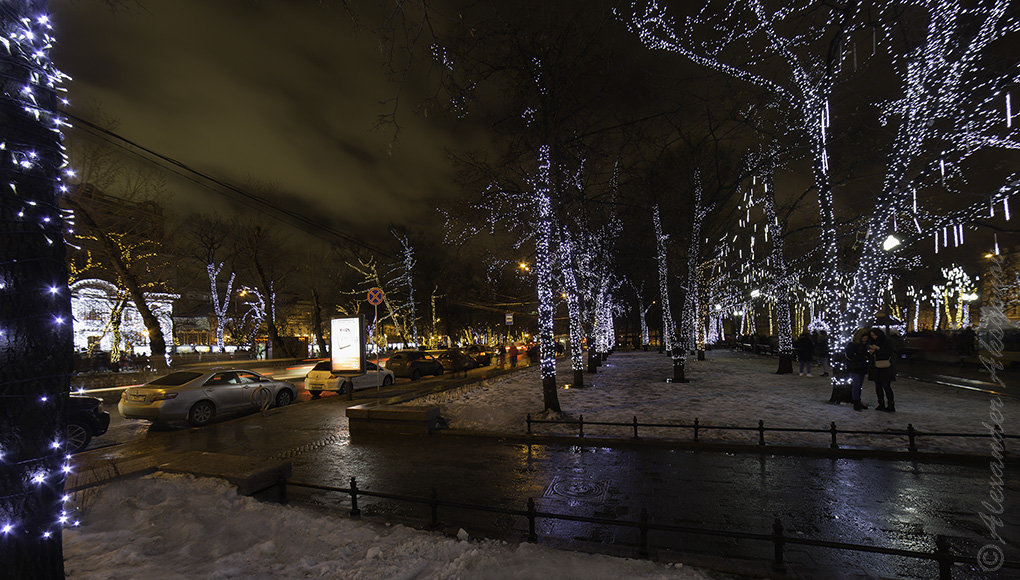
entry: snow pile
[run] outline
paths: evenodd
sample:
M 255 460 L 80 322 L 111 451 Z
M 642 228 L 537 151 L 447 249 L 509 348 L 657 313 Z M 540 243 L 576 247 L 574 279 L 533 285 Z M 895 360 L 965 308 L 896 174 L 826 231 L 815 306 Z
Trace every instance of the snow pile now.
M 84 526 L 63 532 L 67 578 L 135 579 L 216 578 L 275 579 L 298 578 L 584 578 L 708 578 L 708 574 L 695 569 L 615 557 L 560 551 L 539 545 L 484 541 L 467 541 L 468 533 L 462 530 L 462 540 L 399 526 L 384 526 L 316 512 L 303 508 L 266 504 L 237 494 L 235 488 L 223 480 L 159 473 L 141 479 L 120 481 L 105 486 L 83 518 Z
M 1020 414 L 1011 399 L 1002 407 L 991 408 L 989 394 L 900 378 L 893 383 L 897 413 L 877 413 L 874 384 L 866 381 L 862 399 L 872 408 L 857 413 L 847 404 L 828 404 L 831 389 L 828 377 L 802 377 L 795 375 L 775 375 L 777 360 L 741 352 L 711 351 L 705 361 L 688 360 L 685 373 L 690 383 L 677 384 L 664 382 L 673 373 L 669 357 L 653 352 L 617 352 L 594 374 L 585 374 L 585 388 L 560 388 L 558 394 L 561 407 L 571 421 L 584 415 L 586 436 L 631 437 L 632 428 L 590 426 L 587 421 L 631 423 L 635 416 L 639 423 L 692 424 L 696 417 L 701 425 L 757 427 L 759 419 L 768 427 L 826 429 L 834 422 L 838 430 L 905 431 L 910 423 L 919 432 L 987 434 L 991 414 L 1002 412 L 1004 426 L 1020 422 Z M 536 366 L 477 385 L 426 397 L 415 402 L 438 405 L 452 429 L 521 433 L 526 431 L 526 414 L 536 418 L 543 408 L 541 380 Z M 917 437 L 918 451 L 990 453 L 991 435 L 971 438 Z M 837 435 L 839 446 L 907 451 L 907 436 Z M 766 443 L 826 447 L 830 441 L 829 433 L 798 433 L 766 432 Z M 758 431 L 699 431 L 699 440 L 757 444 Z M 643 437 L 663 437 L 692 440 L 693 429 L 642 428 L 638 433 Z M 534 433 L 577 434 L 577 426 L 534 425 Z M 561 360 L 557 370 L 560 385 L 572 377 L 568 362 Z

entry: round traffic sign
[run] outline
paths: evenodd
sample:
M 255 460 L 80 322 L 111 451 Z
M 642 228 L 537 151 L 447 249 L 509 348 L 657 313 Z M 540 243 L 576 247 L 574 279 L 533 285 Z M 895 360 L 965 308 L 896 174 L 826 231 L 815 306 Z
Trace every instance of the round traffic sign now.
M 379 305 L 383 300 L 383 292 L 380 288 L 376 287 L 368 291 L 367 301 L 373 305 Z

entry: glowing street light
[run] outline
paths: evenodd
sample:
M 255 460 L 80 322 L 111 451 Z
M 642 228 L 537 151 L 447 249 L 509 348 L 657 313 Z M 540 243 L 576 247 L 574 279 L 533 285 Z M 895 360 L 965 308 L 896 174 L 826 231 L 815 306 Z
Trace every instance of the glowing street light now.
M 883 249 L 886 251 L 892 250 L 894 248 L 900 245 L 900 240 L 893 235 L 891 233 L 884 242 L 883 245 Z

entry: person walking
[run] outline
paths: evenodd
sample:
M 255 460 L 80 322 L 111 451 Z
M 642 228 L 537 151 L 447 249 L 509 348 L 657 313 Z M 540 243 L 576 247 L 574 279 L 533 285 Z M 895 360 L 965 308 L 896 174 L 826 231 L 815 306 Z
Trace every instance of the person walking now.
M 828 336 L 825 330 L 823 329 L 818 331 L 816 339 L 816 357 L 819 365 L 822 371 L 818 376 L 826 377 L 829 373 L 829 363 L 830 353 Z
M 506 360 L 506 347 L 501 343 L 497 345 L 498 368 L 501 370 L 505 368 Z
M 799 376 L 806 376 L 811 377 L 812 361 L 814 357 L 815 344 L 807 330 L 804 330 L 795 342 L 794 345 L 800 363 L 799 370 Z
M 518 349 L 515 342 L 514 344 L 513 341 L 510 345 L 508 354 L 510 366 L 510 368 L 515 368 L 517 364 L 518 353 Z
M 891 342 L 882 330 L 877 328 L 871 328 L 869 332 L 870 340 L 868 347 L 870 354 L 870 362 L 869 377 L 875 384 L 876 394 L 878 401 L 877 411 L 895 412 L 894 396 L 891 384 L 895 377 L 895 369 L 893 365 L 893 360 L 895 355 Z
M 861 401 L 863 383 L 868 373 L 870 352 L 869 348 L 870 336 L 868 329 L 860 329 L 853 336 L 851 340 L 844 349 L 844 353 L 851 382 L 851 401 L 855 411 L 861 411 L 869 407 Z

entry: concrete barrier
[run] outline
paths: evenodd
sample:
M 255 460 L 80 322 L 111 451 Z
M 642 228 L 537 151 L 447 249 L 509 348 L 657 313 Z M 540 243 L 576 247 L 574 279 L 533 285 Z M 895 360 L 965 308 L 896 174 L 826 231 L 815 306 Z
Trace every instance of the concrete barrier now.
M 394 435 L 404 436 L 427 435 L 440 428 L 442 424 L 438 406 L 388 405 L 380 405 L 376 403 L 368 403 L 347 408 L 346 413 L 352 438 L 363 436 Z

